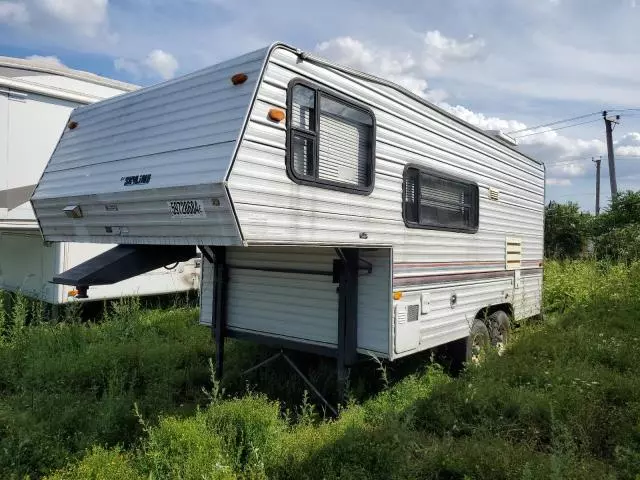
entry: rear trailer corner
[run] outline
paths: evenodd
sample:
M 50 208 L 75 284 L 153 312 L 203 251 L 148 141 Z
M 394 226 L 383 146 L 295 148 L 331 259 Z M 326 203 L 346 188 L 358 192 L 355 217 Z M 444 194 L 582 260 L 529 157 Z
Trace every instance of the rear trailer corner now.
M 77 109 L 73 113 L 32 197 L 32 203 L 45 238 L 51 241 L 70 241 L 114 244 L 227 245 L 243 245 L 239 229 L 226 187 L 226 179 L 265 61 L 267 50 L 263 49 L 171 81 Z M 246 77 L 241 83 L 234 80 L 240 71 Z

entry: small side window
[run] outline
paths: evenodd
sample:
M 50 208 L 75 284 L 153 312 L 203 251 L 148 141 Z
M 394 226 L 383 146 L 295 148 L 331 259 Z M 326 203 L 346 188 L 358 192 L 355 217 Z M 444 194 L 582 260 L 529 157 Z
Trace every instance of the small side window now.
M 437 229 L 475 233 L 478 227 L 479 209 L 479 197 L 477 184 L 452 177 L 432 171 L 410 167 L 405 169 L 403 192 L 403 216 L 408 227 Z
M 374 118 L 372 112 L 358 105 L 326 91 L 294 80 L 289 91 L 288 134 L 288 151 L 287 170 L 291 179 L 299 183 L 351 192 L 366 194 L 372 190 L 374 179 Z

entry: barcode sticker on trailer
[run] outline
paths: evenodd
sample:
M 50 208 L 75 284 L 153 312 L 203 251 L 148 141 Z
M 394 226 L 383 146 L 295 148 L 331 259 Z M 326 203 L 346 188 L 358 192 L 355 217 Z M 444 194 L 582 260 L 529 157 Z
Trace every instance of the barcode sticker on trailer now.
M 206 214 L 202 200 L 185 200 L 183 201 L 168 201 L 167 203 L 172 217 L 189 218 L 199 218 L 197 217 L 205 218 Z

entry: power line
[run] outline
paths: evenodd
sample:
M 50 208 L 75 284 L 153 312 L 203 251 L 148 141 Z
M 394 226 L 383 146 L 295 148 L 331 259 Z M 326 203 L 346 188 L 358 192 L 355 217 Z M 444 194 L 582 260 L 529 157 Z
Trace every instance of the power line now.
M 556 125 L 561 123 L 565 123 L 580 119 L 587 118 L 594 115 L 601 115 L 601 111 L 591 113 L 570 118 L 556 121 L 532 127 L 525 128 L 517 130 L 510 131 L 505 133 L 510 135 L 516 133 L 532 130 L 545 127 Z
M 602 121 L 599 117 L 598 119 L 591 120 L 574 124 L 568 125 L 537 132 L 529 133 L 522 135 L 513 137 L 518 139 L 530 136 L 535 135 L 551 132 L 560 130 L 573 127 L 587 124 Z
M 640 111 L 640 108 L 627 108 L 623 109 L 609 109 L 606 111 L 612 112 L 616 112 L 635 111 Z
M 569 160 L 563 160 L 551 162 L 544 162 L 545 166 L 550 167 L 554 167 L 561 166 L 570 165 L 591 160 L 591 157 L 585 157 L 583 158 L 577 158 Z M 616 155 L 616 159 L 630 160 L 631 159 L 640 159 L 640 155 Z
M 556 125 L 586 118 L 595 115 L 601 115 L 602 111 L 600 111 L 560 120 L 555 121 L 531 127 L 515 130 L 505 132 L 505 134 L 512 135 L 517 133 L 529 131 L 537 129 Z M 608 109 L 609 112 L 639 112 L 635 114 L 623 114 L 626 116 L 640 116 L 640 107 L 638 108 Z M 562 128 L 570 128 L 568 127 L 559 127 L 561 128 L 546 130 L 551 131 L 558 130 Z M 581 125 L 583 123 L 579 123 L 573 126 Z M 538 133 L 544 133 L 543 131 Z M 521 137 L 526 135 L 522 135 Z

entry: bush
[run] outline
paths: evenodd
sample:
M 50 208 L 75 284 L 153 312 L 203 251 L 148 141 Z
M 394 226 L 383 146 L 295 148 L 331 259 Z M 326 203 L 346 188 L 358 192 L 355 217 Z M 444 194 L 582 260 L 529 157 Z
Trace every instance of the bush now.
M 141 480 L 145 477 L 140 476 L 133 466 L 129 457 L 126 453 L 122 453 L 119 449 L 107 450 L 100 447 L 95 447 L 91 452 L 75 465 L 54 474 L 48 478 L 52 480 Z
M 138 462 L 141 470 L 156 480 L 169 479 L 199 480 L 203 478 L 220 480 L 235 478 L 224 454 L 221 439 L 207 426 L 206 415 L 199 411 L 193 417 L 180 420 L 176 418 L 163 418 L 157 427 L 147 428 L 148 439 L 143 448 Z

